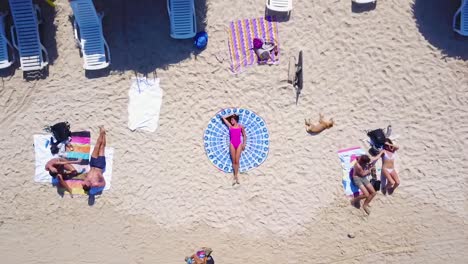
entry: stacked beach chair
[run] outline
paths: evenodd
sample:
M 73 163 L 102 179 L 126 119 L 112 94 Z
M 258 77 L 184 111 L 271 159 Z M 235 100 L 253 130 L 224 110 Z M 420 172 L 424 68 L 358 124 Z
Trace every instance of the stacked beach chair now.
M 464 36 L 468 36 L 468 1 L 466 0 L 462 0 L 461 6 L 460 7 L 455 14 L 453 20 L 453 30 L 459 34 Z M 459 19 L 459 23 L 457 23 L 458 21 Z
M 110 64 L 111 60 L 109 47 L 104 37 L 102 27 L 102 22 L 103 14 L 98 15 L 94 6 L 92 0 L 72 0 L 70 2 L 74 15 L 74 31 L 76 40 L 82 52 L 84 61 L 83 68 L 87 70 L 97 70 L 107 68 Z
M 38 6 L 33 5 L 32 0 L 10 0 L 9 2 L 14 24 L 11 29 L 13 46 L 18 50 L 20 59 L 20 68 L 24 71 L 33 71 L 42 69 L 48 65 L 48 55 L 45 47 L 41 44 L 39 32 L 40 16 L 40 10 Z
M 266 0 L 266 5 L 267 9 L 278 12 L 291 12 L 292 8 L 293 8 L 292 4 L 292 0 Z
M 7 37 L 6 33 L 6 29 L 5 20 L 6 14 L 2 13 L 0 13 L 0 69 L 4 69 L 9 67 L 13 64 L 15 60 L 13 47 Z
M 193 38 L 197 32 L 197 28 L 195 10 L 194 0 L 167 0 L 167 7 L 170 20 L 170 36 L 175 39 L 182 39 Z

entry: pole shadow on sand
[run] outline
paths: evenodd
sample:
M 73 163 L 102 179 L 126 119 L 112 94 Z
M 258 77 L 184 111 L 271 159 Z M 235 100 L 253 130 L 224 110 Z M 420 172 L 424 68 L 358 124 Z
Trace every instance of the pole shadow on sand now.
M 98 12 L 104 12 L 103 27 L 105 37 L 110 47 L 112 59 L 110 70 L 123 72 L 128 70 L 146 74 L 153 72 L 157 69 L 166 69 L 169 65 L 177 63 L 186 59 L 197 52 L 194 47 L 193 39 L 179 40 L 170 38 L 170 27 L 169 18 L 167 10 L 167 1 L 161 0 L 156 1 L 152 0 L 135 0 L 131 1 L 123 0 L 113 0 L 111 3 L 106 0 L 95 0 L 94 2 Z M 206 27 L 206 21 L 207 5 L 206 0 L 195 0 L 196 13 L 197 17 L 197 31 L 203 31 Z M 88 77 L 93 78 L 89 74 Z
M 468 38 L 459 35 L 454 32 L 452 28 L 452 23 L 454 14 L 461 4 L 461 0 L 415 0 L 413 6 L 413 13 L 419 30 L 423 37 L 432 45 L 442 51 L 445 56 L 457 58 L 464 60 L 468 60 Z

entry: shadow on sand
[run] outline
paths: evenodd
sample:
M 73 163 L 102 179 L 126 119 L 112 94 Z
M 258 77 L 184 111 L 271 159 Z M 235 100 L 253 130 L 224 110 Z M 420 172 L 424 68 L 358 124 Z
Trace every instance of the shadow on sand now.
M 456 11 L 460 6 L 460 0 L 440 1 L 442 0 L 415 0 L 413 7 L 414 18 L 415 18 L 419 31 L 429 43 L 442 51 L 445 56 L 450 57 L 459 58 L 463 60 L 468 60 L 468 38 L 460 36 L 453 31 L 452 26 L 453 17 Z
M 166 1 L 140 0 L 126 1 L 128 0 L 113 0 L 111 4 L 106 0 L 95 0 L 95 5 L 98 12 L 104 12 L 105 16 L 103 20 L 104 35 L 110 47 L 112 61 L 111 63 L 110 70 L 123 72 L 128 70 L 146 74 L 153 72 L 157 69 L 166 69 L 169 65 L 177 63 L 188 58 L 193 54 L 197 54 L 193 44 L 193 39 L 181 40 L 172 39 L 170 36 L 170 27 L 168 14 L 166 5 Z M 207 7 L 206 0 L 195 0 L 197 19 L 197 31 L 203 31 L 206 27 L 206 19 Z M 87 77 L 91 78 L 100 77 L 107 73 L 87 73 Z

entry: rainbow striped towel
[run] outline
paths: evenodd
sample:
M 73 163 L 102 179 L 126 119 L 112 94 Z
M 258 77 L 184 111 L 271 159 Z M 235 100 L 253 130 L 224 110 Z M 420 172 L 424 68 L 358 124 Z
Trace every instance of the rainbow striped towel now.
M 66 158 L 69 160 L 73 160 L 82 159 L 82 161 L 79 165 L 89 165 L 90 154 L 91 144 L 90 146 L 91 140 L 91 135 L 90 131 L 81 131 L 77 132 L 72 132 L 71 135 L 71 139 L 70 143 L 73 147 L 73 151 L 67 151 L 66 154 Z
M 279 47 L 278 24 L 270 17 L 262 18 L 244 19 L 231 22 L 229 26 L 229 47 L 231 62 L 230 70 L 234 73 L 240 73 L 247 67 L 251 66 L 258 63 L 258 58 L 253 49 L 253 39 L 257 38 L 261 39 L 265 42 L 272 42 L 276 43 L 279 52 Z M 276 55 L 272 53 L 270 59 L 265 63 L 270 64 L 275 64 L 279 62 L 279 53 Z

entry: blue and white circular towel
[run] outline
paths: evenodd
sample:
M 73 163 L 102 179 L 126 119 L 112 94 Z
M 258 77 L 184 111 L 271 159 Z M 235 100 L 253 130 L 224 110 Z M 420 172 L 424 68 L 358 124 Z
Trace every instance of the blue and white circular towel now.
M 245 149 L 241 154 L 239 172 L 245 172 L 253 168 L 257 167 L 265 161 L 267 157 L 269 149 L 269 134 L 264 120 L 253 112 L 249 110 L 241 108 L 228 108 L 220 112 L 214 117 L 210 121 L 204 135 L 204 144 L 206 153 L 209 159 L 216 167 L 225 172 L 230 173 L 233 171 L 229 148 L 230 142 L 229 130 L 220 117 L 233 114 L 239 115 L 239 123 L 244 126 L 247 136 L 247 140 Z

